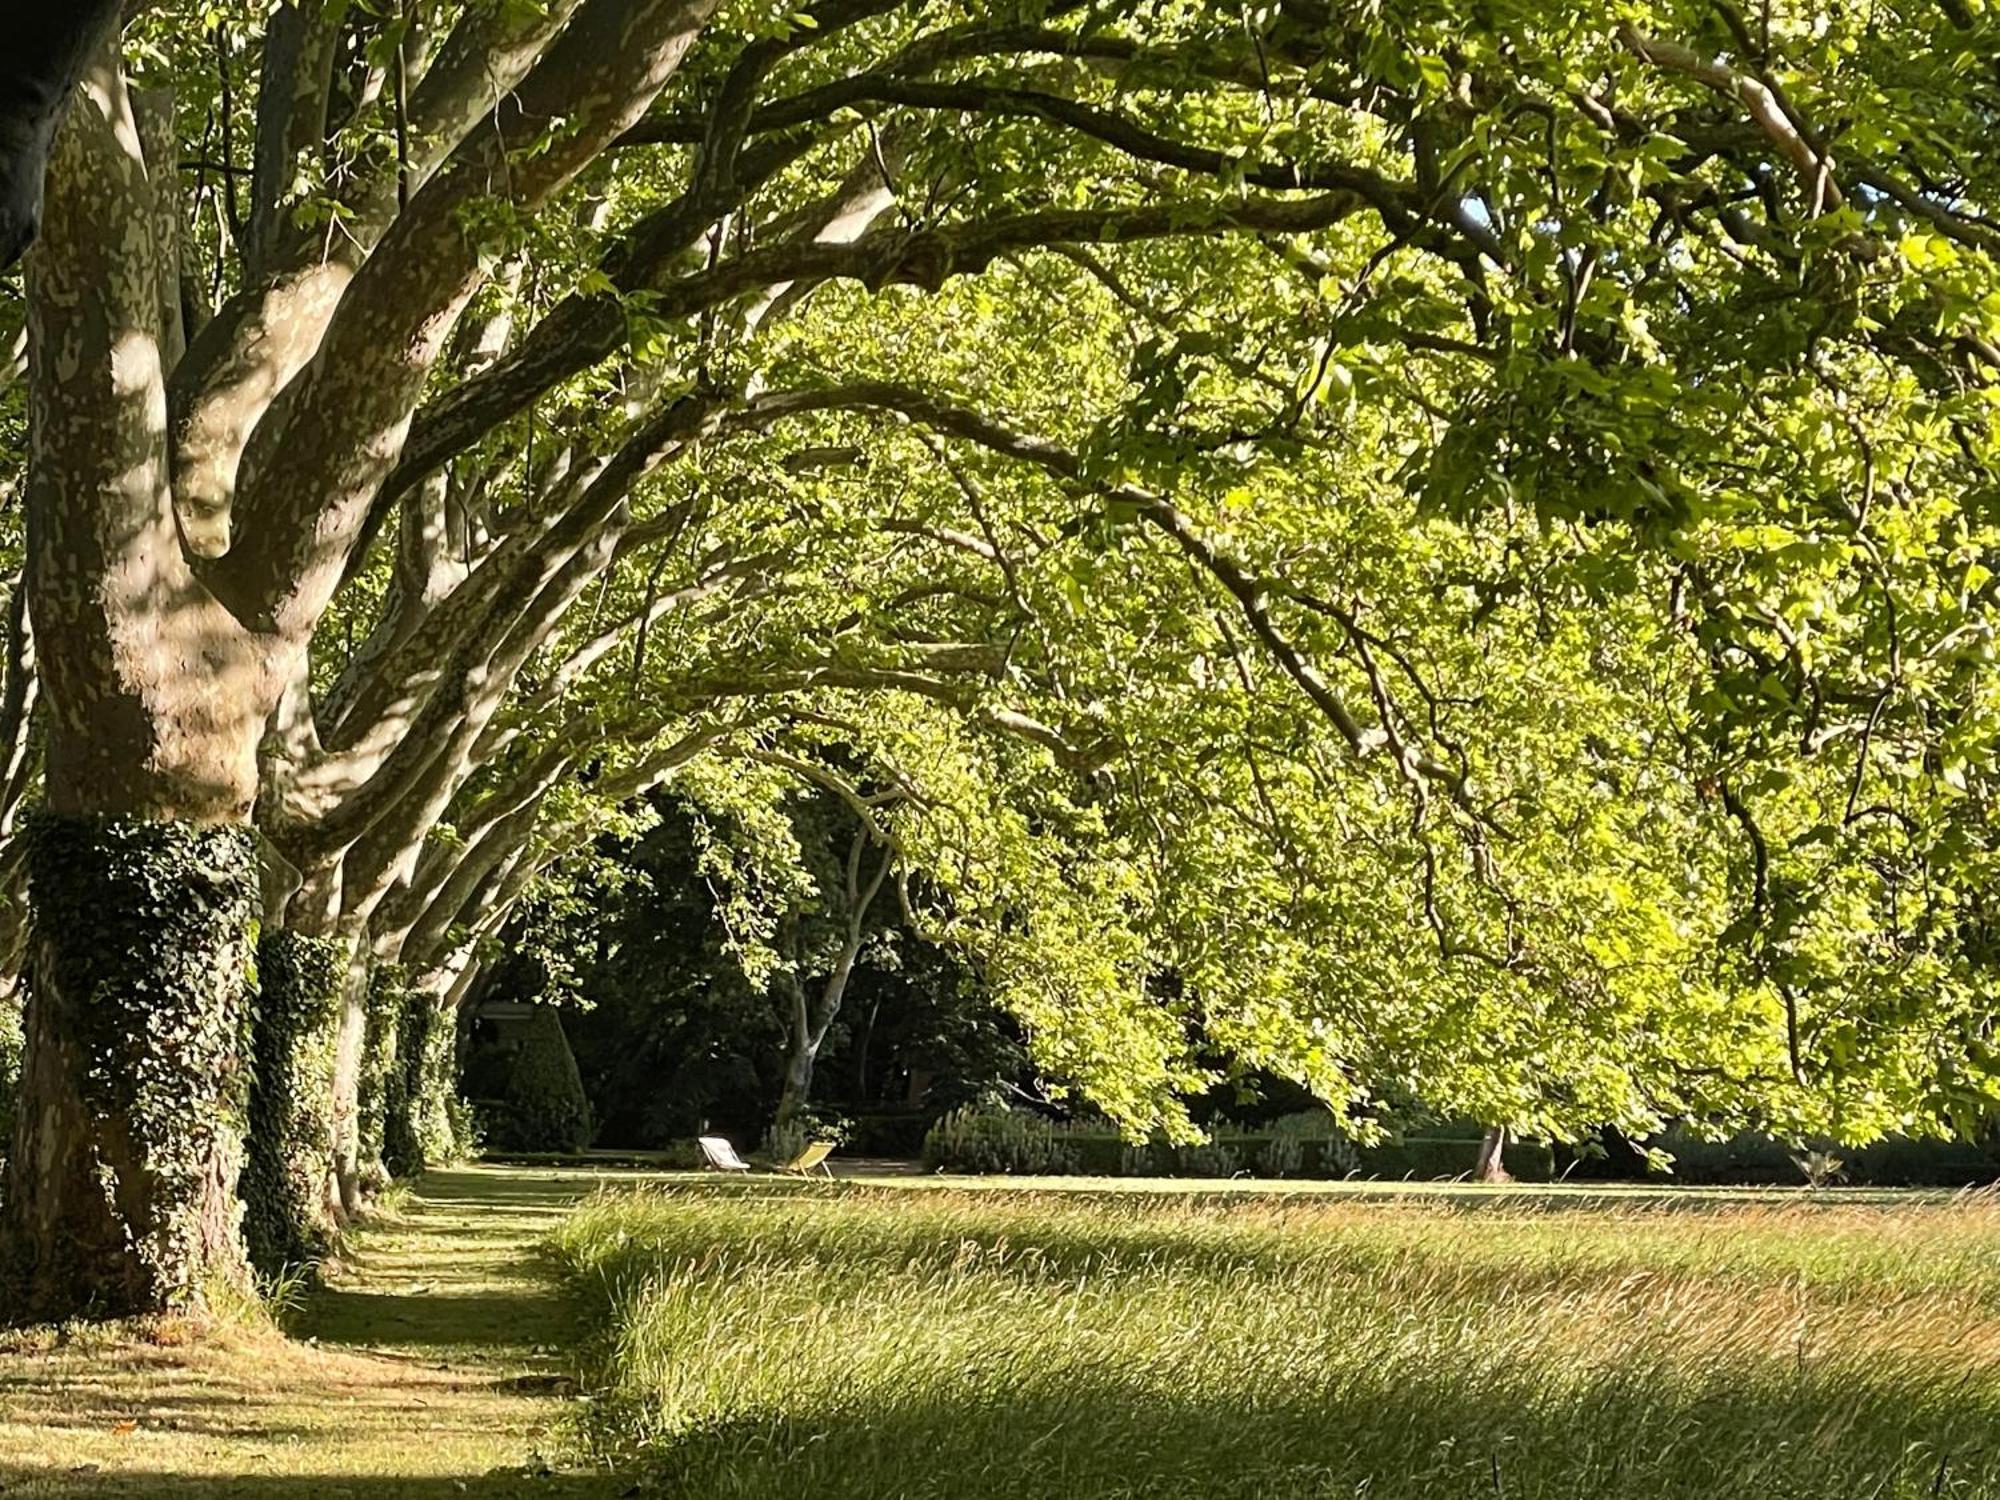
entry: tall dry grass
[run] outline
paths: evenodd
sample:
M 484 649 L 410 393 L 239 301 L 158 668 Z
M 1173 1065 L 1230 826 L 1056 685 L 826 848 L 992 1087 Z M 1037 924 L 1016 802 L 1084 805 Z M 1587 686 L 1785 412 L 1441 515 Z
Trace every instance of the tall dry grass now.
M 1232 1200 L 1048 1194 L 683 1189 L 596 1199 L 558 1230 L 555 1252 L 604 1317 L 588 1439 L 608 1456 L 639 1459 L 661 1495 L 949 1500 L 1049 1497 L 1435 1497 L 2000 1496 L 2000 1206 L 1986 1196 L 1913 1206 L 1746 1206 L 1661 1211 L 1679 1199 L 1566 1211 L 1560 1201 Z

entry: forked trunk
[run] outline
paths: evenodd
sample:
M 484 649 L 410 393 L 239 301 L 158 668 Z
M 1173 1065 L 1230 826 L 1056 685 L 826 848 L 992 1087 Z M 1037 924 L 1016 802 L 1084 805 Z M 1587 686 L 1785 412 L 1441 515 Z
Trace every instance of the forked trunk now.
M 243 1275 L 237 1178 L 241 1161 L 247 1069 L 249 930 L 256 899 L 256 850 L 248 830 L 154 820 L 45 815 L 30 833 L 33 930 L 25 1060 L 0 1224 L 7 1313 L 20 1319 L 118 1315 L 197 1306 L 215 1281 Z
M 1489 1127 L 1482 1139 L 1472 1179 L 1484 1183 L 1505 1183 L 1513 1180 L 1504 1165 L 1504 1154 L 1510 1135 L 1508 1128 L 1503 1126 Z

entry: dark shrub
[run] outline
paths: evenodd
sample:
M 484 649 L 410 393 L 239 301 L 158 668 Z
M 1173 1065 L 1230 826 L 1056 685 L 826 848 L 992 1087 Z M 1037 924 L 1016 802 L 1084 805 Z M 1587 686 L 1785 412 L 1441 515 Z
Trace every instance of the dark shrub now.
M 467 1063 L 464 1087 L 477 1107 L 487 1146 L 492 1150 L 563 1153 L 581 1151 L 592 1138 L 593 1123 L 578 1069 L 555 1010 L 537 1006 L 525 1021 L 509 1029 L 515 1046 L 505 1050 L 494 1046 L 475 1052 Z

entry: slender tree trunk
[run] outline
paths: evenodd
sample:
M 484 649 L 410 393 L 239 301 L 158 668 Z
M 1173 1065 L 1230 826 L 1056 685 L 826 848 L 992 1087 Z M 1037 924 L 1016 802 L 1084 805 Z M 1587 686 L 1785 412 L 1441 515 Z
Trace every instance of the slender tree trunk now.
M 818 1046 L 803 985 L 795 973 L 786 977 L 792 1001 L 788 1048 L 781 1092 L 774 1123 L 775 1131 L 783 1131 L 792 1125 L 808 1102 Z
M 1513 1180 L 1504 1165 L 1504 1152 L 1511 1134 L 1506 1126 L 1493 1126 L 1487 1130 L 1482 1140 L 1473 1174 L 1474 1181 L 1486 1183 L 1505 1183 Z
M 858 1039 L 855 1074 L 856 1098 L 866 1104 L 871 1098 L 868 1086 L 869 1068 L 869 1055 L 872 1044 L 872 1036 L 879 1013 L 880 1002 L 879 997 L 870 1005 L 867 1017 Z
M 363 943 L 357 941 L 348 946 L 352 955 L 343 966 L 338 997 L 330 1082 L 330 1114 L 333 1175 L 340 1213 L 350 1220 L 360 1212 L 364 1202 L 364 1179 L 367 1163 L 362 1137 L 361 1092 L 367 1057 L 371 965 Z

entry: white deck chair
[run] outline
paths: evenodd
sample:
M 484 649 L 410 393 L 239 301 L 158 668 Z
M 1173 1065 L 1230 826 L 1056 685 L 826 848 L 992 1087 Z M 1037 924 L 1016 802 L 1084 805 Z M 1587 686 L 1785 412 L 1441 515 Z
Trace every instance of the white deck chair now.
M 725 1138 L 714 1136 L 702 1136 L 697 1139 L 708 1169 L 726 1172 L 750 1172 L 750 1166 L 738 1156 L 730 1142 Z

